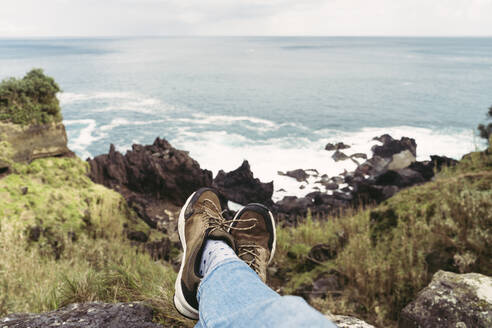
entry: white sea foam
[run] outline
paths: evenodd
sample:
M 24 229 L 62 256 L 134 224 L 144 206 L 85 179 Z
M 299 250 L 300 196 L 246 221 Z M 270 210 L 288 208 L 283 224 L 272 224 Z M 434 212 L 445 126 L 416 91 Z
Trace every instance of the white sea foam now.
M 63 92 L 58 95 L 58 100 L 59 98 L 61 104 L 64 105 L 73 103 L 86 101 L 100 99 L 133 99 L 138 98 L 137 94 L 129 92 L 102 92 L 80 93 Z
M 271 121 L 245 116 L 236 118 L 222 115 L 208 116 L 201 114 L 195 114 L 188 118 L 164 118 L 157 121 L 134 121 L 124 118 L 115 118 L 108 124 L 98 127 L 95 121 L 90 119 L 84 120 L 64 121 L 67 126 L 78 124 L 84 125 L 75 136 L 70 136 L 69 146 L 82 157 L 91 156 L 87 149 L 91 143 L 108 136 L 115 127 L 130 125 L 146 125 L 155 123 L 174 122 L 188 123 L 184 126 L 168 127 L 173 131 L 168 137 L 175 147 L 190 151 L 190 155 L 200 163 L 201 167 L 212 170 L 216 174 L 220 169 L 231 171 L 240 166 L 243 160 L 248 160 L 255 175 L 263 181 L 274 181 L 274 199 L 277 200 L 286 195 L 302 196 L 319 188 L 324 191 L 323 185 L 315 183 L 324 174 L 333 177 L 345 171 L 352 171 L 358 166 L 352 159 L 336 162 L 332 159 L 333 152 L 323 149 L 328 142 L 343 142 L 350 145 L 349 149 L 342 150 L 346 154 L 363 153 L 371 157 L 371 147 L 379 143 L 374 137 L 387 133 L 396 138 L 404 136 L 416 138 L 418 160 L 427 160 L 431 154 L 443 155 L 459 159 L 464 154 L 476 148 L 472 131 L 462 130 L 444 131 L 404 126 L 385 128 L 364 128 L 357 132 L 348 132 L 326 129 L 315 132 L 319 137 L 315 142 L 306 138 L 294 137 L 272 138 L 260 141 L 250 139 L 242 134 L 213 129 L 198 132 L 192 127 L 198 124 L 213 124 L 218 121 L 226 123 L 239 122 L 274 129 L 280 126 Z M 283 172 L 299 169 L 316 169 L 320 175 L 310 177 L 306 183 L 299 183 L 293 178 L 277 175 L 278 170 Z M 127 143 L 117 145 L 117 149 L 123 152 L 132 146 Z M 134 141 L 138 140 L 144 134 L 135 134 Z M 285 192 L 277 191 L 281 189 L 287 190 Z M 117 143 L 119 140 L 110 140 Z M 357 159 L 360 163 L 364 160 Z
M 169 104 L 164 104 L 158 99 L 132 92 L 103 92 L 81 93 L 67 93 L 61 93 L 58 97 L 62 106 L 69 105 L 76 103 L 82 103 L 87 106 L 87 110 L 94 112 L 127 111 L 137 112 L 147 114 L 153 114 L 165 111 L 172 111 L 177 110 L 177 107 Z M 108 104 L 101 107 L 96 107 L 101 105 L 100 103 L 94 104 L 90 102 L 98 101 L 98 100 Z
M 109 124 L 101 126 L 98 130 L 105 131 L 110 131 L 115 128 L 120 126 L 133 125 L 147 125 L 166 122 L 168 120 L 163 120 L 143 121 L 130 121 L 124 118 L 117 118 L 112 120 Z
M 221 124 L 226 125 L 231 123 L 245 121 L 266 126 L 273 129 L 278 128 L 277 124 L 271 121 L 264 119 L 254 117 L 244 116 L 238 116 L 216 115 L 209 115 L 202 113 L 196 113 L 192 116 L 198 119 L 205 124 Z
M 80 120 L 64 120 L 63 122 L 65 126 L 68 126 L 77 124 L 86 125 L 81 130 L 80 128 L 78 135 L 74 138 L 69 137 L 68 147 L 72 150 L 78 153 L 81 158 L 86 158 L 91 156 L 87 149 L 87 147 L 95 141 L 100 139 L 104 137 L 105 135 L 101 133 L 94 134 L 96 127 L 96 121 L 92 119 L 82 119 Z
M 417 143 L 418 160 L 428 160 L 431 154 L 443 155 L 459 159 L 464 154 L 475 149 L 473 134 L 471 131 L 439 131 L 428 129 L 402 126 L 389 128 L 365 128 L 358 132 L 349 133 L 333 130 L 318 131 L 318 135 L 326 137 L 315 141 L 299 138 L 288 138 L 272 139 L 260 142 L 254 142 L 238 134 L 232 134 L 221 131 L 202 132 L 198 137 L 192 130 L 185 131 L 170 141 L 177 146 L 190 151 L 191 156 L 198 160 L 202 168 L 211 169 L 215 175 L 220 168 L 226 171 L 235 170 L 244 159 L 248 160 L 255 175 L 263 181 L 274 181 L 274 199 L 279 199 L 286 195 L 302 196 L 314 190 L 316 186 L 323 190 L 322 185 L 313 183 L 320 177 L 311 177 L 304 189 L 300 189 L 301 183 L 292 178 L 278 175 L 277 171 L 287 171 L 300 168 L 305 169 L 315 169 L 319 172 L 319 176 L 326 174 L 331 177 L 338 175 L 344 171 L 352 171 L 358 166 L 351 160 L 335 162 L 331 157 L 333 152 L 324 150 L 325 143 L 343 141 L 352 147 L 342 151 L 348 155 L 356 153 L 364 153 L 370 158 L 372 154 L 371 147 L 380 143 L 372 139 L 387 132 L 395 138 L 406 136 L 415 138 Z M 282 188 L 287 192 L 277 192 Z

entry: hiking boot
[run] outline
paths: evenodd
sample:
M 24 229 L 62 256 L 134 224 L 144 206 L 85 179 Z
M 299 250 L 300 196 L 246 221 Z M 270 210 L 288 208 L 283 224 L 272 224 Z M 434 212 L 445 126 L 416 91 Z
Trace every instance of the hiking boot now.
M 267 267 L 273 258 L 275 252 L 276 242 L 276 237 L 275 222 L 272 213 L 264 205 L 253 203 L 246 206 L 236 213 L 229 230 L 234 238 L 236 245 L 238 257 L 250 266 L 259 276 L 266 283 L 266 277 Z
M 207 239 L 223 240 L 235 251 L 235 244 L 233 238 L 228 231 L 229 223 L 223 218 L 221 206 L 217 193 L 213 189 L 207 188 L 201 188 L 190 196 L 181 210 L 179 217 L 178 226 L 179 237 L 183 248 L 183 256 L 180 268 L 175 284 L 175 288 L 174 303 L 177 310 L 183 315 L 191 319 L 198 319 L 198 302 L 196 296 L 199 283 L 203 277 L 199 273 L 201 257 Z

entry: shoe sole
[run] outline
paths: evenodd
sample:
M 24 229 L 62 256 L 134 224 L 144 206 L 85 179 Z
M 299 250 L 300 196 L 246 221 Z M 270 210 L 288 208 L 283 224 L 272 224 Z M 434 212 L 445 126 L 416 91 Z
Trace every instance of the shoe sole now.
M 252 203 L 244 207 L 236 213 L 231 223 L 231 227 L 233 225 L 234 221 L 240 217 L 242 215 L 243 211 L 248 209 L 247 206 L 252 205 L 261 207 L 268 211 L 269 217 L 270 218 L 273 230 L 273 238 L 272 249 L 268 264 L 269 265 L 273 259 L 276 249 L 276 227 L 274 218 L 272 212 L 265 206 L 261 204 L 256 203 Z M 229 233 L 231 229 L 229 227 Z
M 196 192 L 190 195 L 185 204 L 181 209 L 178 221 L 178 232 L 180 240 L 183 250 L 183 256 L 180 268 L 176 280 L 175 285 L 174 304 L 179 313 L 186 317 L 190 319 L 197 320 L 199 317 L 199 312 L 189 304 L 184 296 L 182 289 L 181 283 L 185 262 L 186 249 L 185 228 L 185 211 Z

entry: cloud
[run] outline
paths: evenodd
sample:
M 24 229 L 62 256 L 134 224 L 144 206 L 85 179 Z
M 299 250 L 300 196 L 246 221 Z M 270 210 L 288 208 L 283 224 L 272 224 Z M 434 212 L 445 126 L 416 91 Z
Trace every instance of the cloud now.
M 120 0 L 17 0 L 15 1 L 2 1 L 0 8 L 0 36 L 105 36 L 136 35 L 490 35 L 492 30 L 492 22 L 489 18 L 492 13 L 492 0 L 450 0 L 446 1 L 410 0 L 302 0 Z

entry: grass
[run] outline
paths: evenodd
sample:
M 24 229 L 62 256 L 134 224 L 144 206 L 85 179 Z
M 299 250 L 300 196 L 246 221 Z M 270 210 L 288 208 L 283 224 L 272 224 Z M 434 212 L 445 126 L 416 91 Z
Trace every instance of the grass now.
M 334 273 L 343 278 L 343 290 L 310 300 L 319 311 L 358 316 L 380 327 L 395 327 L 401 310 L 430 280 L 435 271 L 443 269 L 492 275 L 492 158 L 490 154 L 477 152 L 469 155 L 454 168 L 444 169 L 433 182 L 405 190 L 376 207 L 354 211 L 341 218 L 307 219 L 295 228 L 279 228 L 277 253 L 274 262 L 277 272 L 272 282 L 273 287 L 285 294 L 300 293 L 321 274 Z M 155 320 L 167 326 L 193 326 L 194 322 L 185 319 L 177 313 L 172 304 L 173 286 L 176 274 L 168 262 L 152 260 L 141 244 L 128 241 L 125 233 L 130 230 L 142 231 L 155 241 L 163 235 L 142 223 L 128 207 L 121 195 L 91 182 L 87 177 L 87 163 L 75 158 L 49 158 L 35 161 L 28 165 L 16 164 L 12 166 L 13 173 L 0 180 L 0 317 L 12 312 L 44 312 L 75 302 L 97 301 L 110 302 L 143 301 L 155 308 Z M 333 258 L 317 264 L 309 260 L 309 252 L 313 246 L 322 243 L 333 252 Z
M 402 308 L 415 298 L 417 292 L 428 284 L 434 272 L 440 269 L 453 270 L 459 272 L 477 272 L 492 276 L 492 166 L 492 155 L 484 153 L 472 153 L 460 162 L 457 167 L 444 169 L 433 182 L 407 189 L 374 208 L 358 211 L 338 219 L 333 218 L 317 221 L 310 218 L 296 228 L 280 228 L 278 232 L 278 251 L 275 262 L 284 280 L 282 291 L 286 294 L 301 290 L 304 285 L 312 282 L 320 273 L 333 270 L 346 279 L 341 296 L 334 294 L 313 300 L 312 304 L 320 310 L 361 317 L 378 326 L 395 327 Z M 312 268 L 307 259 L 310 248 L 319 243 L 329 244 L 336 253 L 336 257 Z
M 192 326 L 193 322 L 183 319 L 172 306 L 173 285 L 176 275 L 170 264 L 151 259 L 141 244 L 131 242 L 125 237 L 128 230 L 142 231 L 150 235 L 151 240 L 163 238 L 162 234 L 151 230 L 130 211 L 120 194 L 93 183 L 86 176 L 87 164 L 77 158 L 50 158 L 37 160 L 28 165 L 14 164 L 14 173 L 0 180 L 0 279 L 0 317 L 17 312 L 41 312 L 51 310 L 75 302 L 95 301 L 112 302 L 143 301 L 155 308 L 155 320 L 167 325 Z

